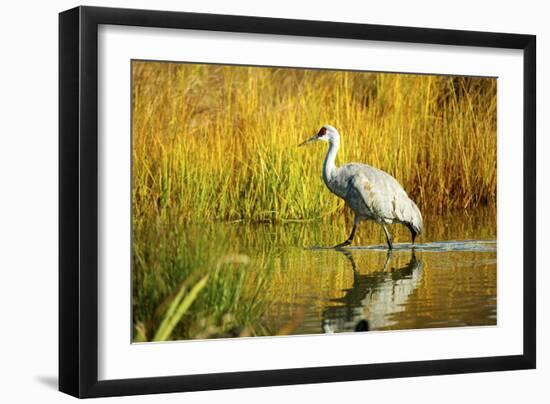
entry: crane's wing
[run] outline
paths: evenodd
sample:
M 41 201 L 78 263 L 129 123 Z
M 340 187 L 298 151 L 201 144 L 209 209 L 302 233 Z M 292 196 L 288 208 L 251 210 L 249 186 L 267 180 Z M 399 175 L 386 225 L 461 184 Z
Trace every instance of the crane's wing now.
M 348 197 L 353 200 L 360 198 L 372 215 L 385 223 L 400 222 L 410 224 L 420 234 L 422 230 L 422 218 L 419 210 L 415 203 L 409 198 L 407 194 L 398 182 L 390 175 L 380 170 L 368 166 L 351 177 L 348 187 Z

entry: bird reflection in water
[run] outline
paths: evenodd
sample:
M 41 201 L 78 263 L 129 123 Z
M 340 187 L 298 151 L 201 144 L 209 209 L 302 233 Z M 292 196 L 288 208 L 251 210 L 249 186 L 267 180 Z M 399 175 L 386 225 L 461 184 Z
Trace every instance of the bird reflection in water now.
M 389 251 L 383 266 L 379 271 L 366 274 L 360 274 L 355 260 L 350 250 L 336 249 L 350 261 L 353 272 L 353 287 L 343 290 L 345 296 L 330 301 L 337 305 L 329 307 L 323 312 L 322 328 L 325 333 L 331 333 L 374 330 L 391 325 L 391 321 L 387 318 L 393 313 L 403 311 L 409 295 L 415 290 L 419 283 L 422 275 L 422 260 L 417 259 L 413 248 L 410 261 L 402 267 L 397 268 L 391 267 L 392 255 Z

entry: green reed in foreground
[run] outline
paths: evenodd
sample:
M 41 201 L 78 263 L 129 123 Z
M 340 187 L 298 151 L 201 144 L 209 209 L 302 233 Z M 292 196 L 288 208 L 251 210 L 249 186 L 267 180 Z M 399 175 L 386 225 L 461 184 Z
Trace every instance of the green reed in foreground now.
M 259 296 L 267 281 L 273 264 L 266 253 L 255 256 L 253 261 L 247 254 L 239 253 L 239 248 L 228 235 L 219 234 L 219 228 L 198 226 L 182 228 L 169 228 L 162 226 L 148 226 L 135 235 L 133 245 L 133 269 L 132 273 L 134 338 L 135 342 L 196 338 L 210 338 L 243 335 L 267 334 L 259 320 L 266 304 Z M 258 267 L 262 268 L 261 273 L 254 270 Z

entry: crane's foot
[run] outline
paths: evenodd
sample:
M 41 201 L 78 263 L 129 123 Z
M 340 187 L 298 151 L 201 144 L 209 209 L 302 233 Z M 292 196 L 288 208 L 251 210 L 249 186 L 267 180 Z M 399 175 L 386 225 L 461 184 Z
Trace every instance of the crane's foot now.
M 341 243 L 334 246 L 335 247 L 332 247 L 336 249 L 345 247 L 352 244 L 352 240 L 349 239 Z

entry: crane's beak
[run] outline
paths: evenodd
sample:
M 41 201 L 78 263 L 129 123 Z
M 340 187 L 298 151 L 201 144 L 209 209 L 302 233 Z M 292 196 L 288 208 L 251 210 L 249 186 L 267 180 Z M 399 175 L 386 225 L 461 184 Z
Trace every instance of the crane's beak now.
M 298 147 L 300 147 L 316 141 L 318 140 L 318 139 L 317 135 L 316 135 L 311 138 L 298 145 Z

